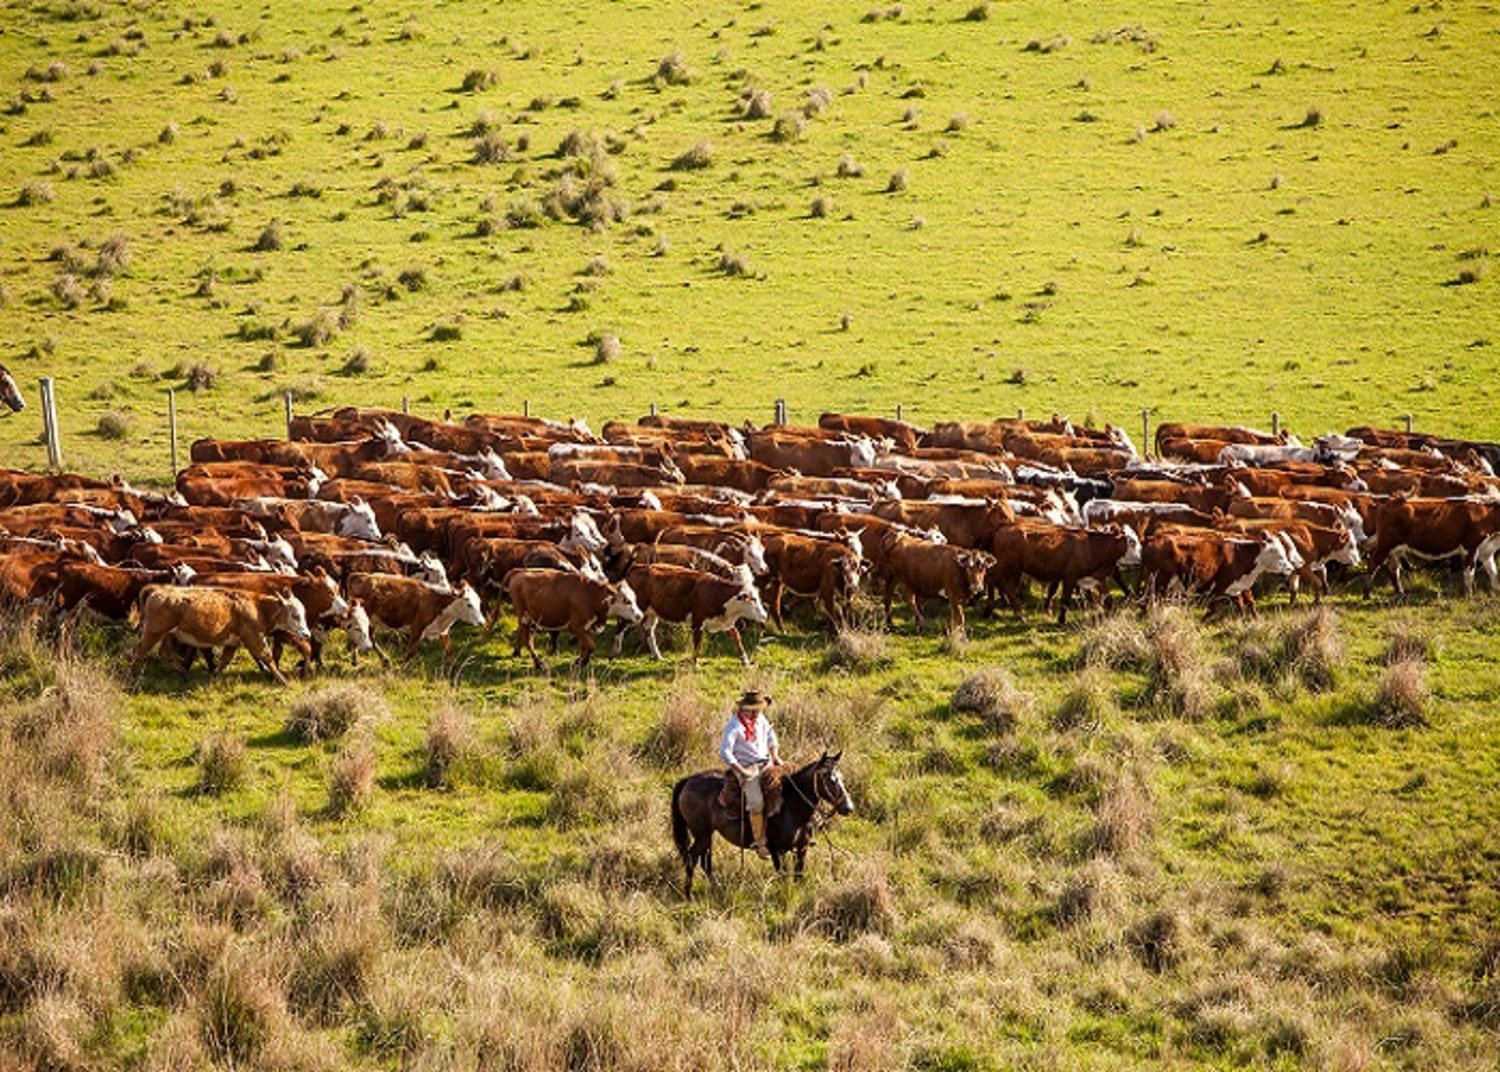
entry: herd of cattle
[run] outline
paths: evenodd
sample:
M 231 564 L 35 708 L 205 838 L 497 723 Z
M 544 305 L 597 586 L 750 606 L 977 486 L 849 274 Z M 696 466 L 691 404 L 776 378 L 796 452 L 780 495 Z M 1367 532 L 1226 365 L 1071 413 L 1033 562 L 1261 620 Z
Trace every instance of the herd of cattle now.
M 44 607 L 69 621 L 84 611 L 139 629 L 134 660 L 156 653 L 185 672 L 196 653 L 215 671 L 243 646 L 276 680 L 284 644 L 316 667 L 329 629 L 346 631 L 354 659 L 370 650 L 387 659 L 372 629 L 402 633 L 406 657 L 459 624 L 493 628 L 508 605 L 516 620 L 515 653 L 525 647 L 540 667 L 533 634 L 570 632 L 585 664 L 612 618 L 617 654 L 634 626 L 658 659 L 658 622 L 686 623 L 696 660 L 704 632 L 726 632 L 748 662 L 739 624 L 770 622 L 780 630 L 785 595 L 808 598 L 831 629 L 846 622 L 861 585 L 882 601 L 888 626 L 899 593 L 921 628 L 924 601 L 946 600 L 951 628 L 964 628 L 964 607 L 987 593 L 1021 613 L 1028 579 L 1041 583 L 1063 622 L 1076 595 L 1109 604 L 1108 584 L 1152 598 L 1175 592 L 1249 610 L 1262 579 L 1283 578 L 1293 601 L 1305 583 L 1320 600 L 1334 578 L 1365 566 L 1365 593 L 1383 571 L 1401 593 L 1405 558 L 1456 559 L 1468 591 L 1480 566 L 1494 588 L 1500 542 L 1500 446 L 1360 427 L 1304 446 L 1293 437 L 1231 427 L 1162 424 L 1148 460 L 1118 428 L 1080 429 L 1063 418 L 940 423 L 928 430 L 899 420 L 825 413 L 815 427 L 734 425 L 651 415 L 634 424 L 610 422 L 597 437 L 581 424 L 493 414 L 432 421 L 393 411 L 350 408 L 291 421 L 289 440 L 199 440 L 171 495 L 73 475 L 0 471 L 0 602 Z

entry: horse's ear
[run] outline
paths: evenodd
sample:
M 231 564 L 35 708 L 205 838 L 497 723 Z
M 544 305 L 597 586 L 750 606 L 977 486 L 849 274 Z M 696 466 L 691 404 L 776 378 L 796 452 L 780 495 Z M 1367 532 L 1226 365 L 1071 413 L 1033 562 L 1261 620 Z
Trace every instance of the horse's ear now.
M 825 757 L 827 760 L 829 766 L 836 766 L 839 762 L 842 756 L 843 750 L 841 750 L 829 756 L 825 751 Z
M 829 754 L 825 747 L 818 761 L 819 766 L 827 763 Z

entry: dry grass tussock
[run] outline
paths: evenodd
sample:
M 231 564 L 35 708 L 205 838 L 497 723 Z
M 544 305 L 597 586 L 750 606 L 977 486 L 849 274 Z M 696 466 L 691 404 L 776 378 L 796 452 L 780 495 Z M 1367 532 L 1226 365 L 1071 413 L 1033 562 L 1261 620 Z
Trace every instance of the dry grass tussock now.
M 1300 687 L 1312 692 L 1326 692 L 1335 687 L 1344 656 L 1337 616 L 1329 607 L 1320 608 L 1296 614 L 1265 616 L 1237 624 L 1228 633 L 1229 645 L 1234 654 L 1239 674 L 1245 678 L 1290 691 Z
M 424 779 L 431 788 L 451 788 L 454 776 L 476 746 L 473 718 L 452 696 L 439 700 L 429 720 L 424 740 Z
M 1210 713 L 1214 700 L 1212 670 L 1201 624 L 1191 607 L 1175 604 L 1158 604 L 1149 613 L 1145 624 L 1148 641 L 1146 699 L 1159 713 L 1192 721 L 1201 720 Z
M 856 671 L 868 671 L 887 667 L 892 664 L 894 657 L 889 637 L 883 630 L 855 625 L 843 625 L 838 628 L 824 658 L 830 667 L 840 667 Z
M 1371 709 L 1372 718 L 1377 724 L 1391 728 L 1404 728 L 1430 725 L 1431 696 L 1426 680 L 1426 665 L 1417 659 L 1408 658 L 1389 663 L 1381 674 Z
M 660 715 L 642 750 L 648 760 L 666 770 L 674 771 L 689 769 L 693 763 L 706 761 L 717 729 L 715 715 L 699 690 L 696 680 L 691 676 L 676 679 L 662 702 Z
M 353 684 L 333 684 L 308 691 L 294 700 L 290 708 L 286 725 L 287 732 L 307 743 L 340 738 L 361 720 L 381 721 L 389 717 L 389 710 L 382 696 L 367 687 Z
M 979 718 L 991 731 L 998 733 L 1012 733 L 1023 719 L 1030 719 L 1035 712 L 1036 702 L 1034 696 L 1017 685 L 1013 677 L 1006 671 L 996 668 L 985 668 L 965 678 L 953 693 L 949 706 L 955 713 Z

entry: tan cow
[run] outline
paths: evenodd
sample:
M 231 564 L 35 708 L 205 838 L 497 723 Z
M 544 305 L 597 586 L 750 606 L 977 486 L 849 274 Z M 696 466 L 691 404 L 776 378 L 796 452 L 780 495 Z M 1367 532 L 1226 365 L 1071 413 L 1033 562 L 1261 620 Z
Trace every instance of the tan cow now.
M 244 647 L 260 667 L 279 684 L 287 683 L 275 665 L 267 641 L 271 632 L 283 631 L 306 657 L 311 634 L 303 605 L 293 596 L 283 593 L 267 595 L 212 588 L 189 588 L 173 586 L 149 586 L 142 591 L 139 600 L 141 635 L 132 653 L 132 668 L 167 641 L 207 653 L 212 674 L 222 670 L 232 659 L 239 647 Z M 223 657 L 215 670 L 211 653 L 222 648 Z M 185 675 L 186 662 L 178 664 Z

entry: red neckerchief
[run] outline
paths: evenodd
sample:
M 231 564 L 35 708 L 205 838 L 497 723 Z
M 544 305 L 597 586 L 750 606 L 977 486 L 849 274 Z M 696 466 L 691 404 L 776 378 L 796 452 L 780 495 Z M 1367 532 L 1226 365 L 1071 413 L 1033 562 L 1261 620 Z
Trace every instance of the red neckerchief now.
M 742 727 L 746 741 L 751 742 L 755 741 L 756 726 L 758 719 L 758 713 L 752 712 L 747 713 L 743 711 L 737 711 L 736 715 Z

